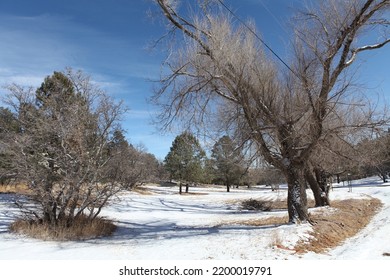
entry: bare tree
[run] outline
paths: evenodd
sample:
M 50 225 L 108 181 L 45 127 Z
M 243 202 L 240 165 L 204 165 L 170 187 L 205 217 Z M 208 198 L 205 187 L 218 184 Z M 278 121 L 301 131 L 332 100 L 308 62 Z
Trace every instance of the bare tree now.
M 21 204 L 22 209 L 25 213 L 33 215 L 37 219 L 54 227 L 63 224 L 70 226 L 79 216 L 84 216 L 91 220 L 95 219 L 111 197 L 127 186 L 133 184 L 132 179 L 119 177 L 117 173 L 112 172 L 112 166 L 117 156 L 108 154 L 108 146 L 112 139 L 114 131 L 119 129 L 118 122 L 124 111 L 123 105 L 114 102 L 101 90 L 92 84 L 89 77 L 82 73 L 68 69 L 65 73 L 56 72 L 51 76 L 47 77 L 41 87 L 35 91 L 31 88 L 27 89 L 16 85 L 9 86 L 8 104 L 13 108 L 20 127 L 20 131 L 9 135 L 6 149 L 12 153 L 13 165 L 17 172 L 17 179 L 26 184 L 31 191 L 34 204 Z
M 371 174 L 377 174 L 384 181 L 382 182 L 387 182 L 388 177 L 390 170 L 390 136 L 388 131 L 375 131 L 371 136 L 363 140 L 356 145 L 357 153 L 358 154 L 357 158 L 359 161 L 359 167 L 364 170 Z
M 342 129 L 342 127 L 329 127 L 325 125 L 328 118 L 337 116 L 334 108 L 340 109 L 341 104 L 350 104 L 351 99 L 347 95 L 350 83 L 347 69 L 353 64 L 360 53 L 382 47 L 390 41 L 387 37 L 379 37 L 380 41 L 365 45 L 358 45 L 364 35 L 379 31 L 388 25 L 389 0 L 343 1 L 322 1 L 299 16 L 300 21 L 296 21 L 294 50 L 295 58 L 289 70 L 281 69 L 266 56 L 255 32 L 254 26 L 250 24 L 241 25 L 239 21 L 234 21 L 217 5 L 220 1 L 204 1 L 197 10 L 196 16 L 187 16 L 174 4 L 178 1 L 155 0 L 168 22 L 171 34 L 177 31 L 184 35 L 180 48 L 172 50 L 165 64 L 171 73 L 161 79 L 161 87 L 154 98 L 163 105 L 162 122 L 166 125 L 177 119 L 186 119 L 192 124 L 203 124 L 218 112 L 226 112 L 225 108 L 229 108 L 228 115 L 233 129 L 238 129 L 242 138 L 255 142 L 259 151 L 266 161 L 281 170 L 285 176 L 288 184 L 288 207 L 290 223 L 310 220 L 308 216 L 304 174 L 308 160 L 319 143 L 327 134 L 328 130 Z M 364 123 L 373 123 L 377 120 L 367 119 Z
M 121 130 L 116 130 L 113 135 L 113 138 L 109 145 L 108 153 L 112 158 L 111 163 L 106 167 L 110 169 L 109 173 L 114 174 L 118 182 L 128 182 L 124 187 L 127 189 L 131 189 L 138 184 L 142 184 L 148 182 L 155 182 L 159 180 L 159 163 L 153 154 L 148 153 L 142 145 L 135 147 L 127 142 Z

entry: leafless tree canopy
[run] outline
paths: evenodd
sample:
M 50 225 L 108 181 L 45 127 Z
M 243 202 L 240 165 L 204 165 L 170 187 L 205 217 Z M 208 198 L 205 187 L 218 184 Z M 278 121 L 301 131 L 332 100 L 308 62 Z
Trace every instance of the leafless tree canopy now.
M 290 222 L 308 220 L 307 212 L 304 173 L 309 159 L 318 146 L 331 134 L 340 137 L 345 129 L 359 128 L 383 124 L 382 119 L 375 119 L 371 108 L 363 107 L 359 99 L 349 91 L 351 82 L 348 70 L 362 52 L 378 49 L 386 45 L 390 40 L 384 32 L 390 23 L 388 17 L 390 4 L 389 0 L 365 0 L 337 1 L 331 0 L 318 2 L 297 16 L 295 32 L 296 36 L 293 46 L 294 59 L 289 70 L 279 66 L 263 51 L 263 46 L 255 34 L 254 24 L 241 25 L 215 1 L 205 1 L 194 10 L 197 14 L 191 15 L 182 11 L 176 1 L 155 0 L 167 20 L 171 33 L 178 31 L 184 36 L 179 47 L 172 50 L 165 64 L 169 70 L 169 74 L 161 79 L 161 87 L 154 98 L 163 105 L 161 120 L 164 125 L 169 125 L 174 120 L 184 120 L 193 125 L 203 126 L 217 118 L 243 139 L 254 141 L 261 155 L 271 164 L 281 170 L 286 177 L 289 188 L 288 195 Z M 360 45 L 372 38 L 376 41 Z

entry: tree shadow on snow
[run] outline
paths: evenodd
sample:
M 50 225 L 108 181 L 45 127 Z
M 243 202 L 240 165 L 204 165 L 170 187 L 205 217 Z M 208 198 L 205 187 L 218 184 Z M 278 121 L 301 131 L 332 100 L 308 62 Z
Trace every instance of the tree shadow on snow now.
M 160 240 L 161 241 L 175 239 L 179 239 L 200 236 L 208 236 L 218 234 L 234 233 L 241 234 L 245 231 L 256 230 L 262 230 L 276 228 L 282 225 L 279 224 L 262 226 L 246 226 L 234 225 L 212 226 L 179 226 L 175 223 L 171 222 L 165 223 L 156 222 L 144 223 L 146 224 L 119 221 L 117 223 L 117 229 L 112 236 L 95 240 L 83 241 L 85 242 L 98 243 L 102 242 L 103 243 L 109 242 L 118 243 L 129 244 L 129 241 L 140 241 L 144 242 Z
M 0 234 L 8 233 L 10 224 L 14 221 L 17 215 L 18 211 L 18 209 L 14 203 L 20 198 L 20 196 L 13 194 L 0 194 Z

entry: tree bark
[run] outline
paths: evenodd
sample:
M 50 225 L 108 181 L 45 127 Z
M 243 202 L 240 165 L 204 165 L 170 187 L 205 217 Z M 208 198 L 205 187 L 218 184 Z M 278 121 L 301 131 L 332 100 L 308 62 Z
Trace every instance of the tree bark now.
M 376 167 L 377 170 L 380 178 L 384 181 L 382 182 L 385 183 L 387 182 L 387 177 L 386 173 L 382 171 L 379 167 Z
M 306 188 L 304 178 L 304 170 L 303 166 L 297 165 L 299 166 L 289 166 L 286 171 L 285 174 L 287 180 L 288 188 L 288 203 L 289 223 L 311 222 L 308 215 L 307 200 Z
M 317 180 L 321 193 L 321 205 L 319 206 L 325 206 L 330 205 L 329 200 L 329 191 L 330 187 L 328 187 L 327 183 L 327 179 L 325 171 L 319 168 L 315 168 L 314 171 L 316 175 Z
M 325 206 L 329 205 L 329 189 L 327 186 L 326 181 L 322 180 L 320 175 L 318 174 L 322 173 L 317 169 L 316 170 L 316 177 L 314 176 L 312 171 L 308 168 L 306 168 L 305 171 L 305 178 L 309 185 L 311 190 L 312 190 L 315 200 L 315 207 L 318 207 Z
M 312 173 L 309 169 L 306 169 L 305 172 L 305 178 L 309 185 L 313 193 L 315 201 L 315 207 L 318 207 L 323 206 L 322 203 L 321 192 L 320 187 L 318 183 Z

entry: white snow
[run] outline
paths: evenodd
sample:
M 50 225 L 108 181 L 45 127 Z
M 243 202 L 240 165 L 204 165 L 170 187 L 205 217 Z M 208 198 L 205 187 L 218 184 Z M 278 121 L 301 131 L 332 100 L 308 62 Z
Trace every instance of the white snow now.
M 260 227 L 242 225 L 238 221 L 242 221 L 277 215 L 285 215 L 285 211 L 261 212 L 242 210 L 235 201 L 251 198 L 275 199 L 286 196 L 286 189 L 282 187 L 276 193 L 265 187 L 232 189 L 229 194 L 224 188 L 190 188 L 191 195 L 179 195 L 177 187 L 167 187 L 147 186 L 153 194 L 145 195 L 132 192 L 122 193 L 120 201 L 116 201 L 104 210 L 103 216 L 113 219 L 118 227 L 113 236 L 88 241 L 66 242 L 41 241 L 10 233 L 7 226 L 15 219 L 18 212 L 12 203 L 14 195 L 0 194 L 0 260 L 95 260 L 99 259 L 112 260 L 203 260 L 264 259 L 268 260 L 289 259 L 345 259 L 349 260 L 362 259 L 388 259 L 382 253 L 390 253 L 390 184 L 383 184 L 376 177 L 353 182 L 353 192 L 348 192 L 348 186 L 336 185 L 331 193 L 332 199 L 353 198 L 366 198 L 370 196 L 378 198 L 383 202 L 384 206 L 365 229 L 342 245 L 324 254 L 309 253 L 298 256 L 292 249 L 298 240 L 307 240 L 310 236 L 311 226 L 307 224 L 299 225 L 266 226 Z

